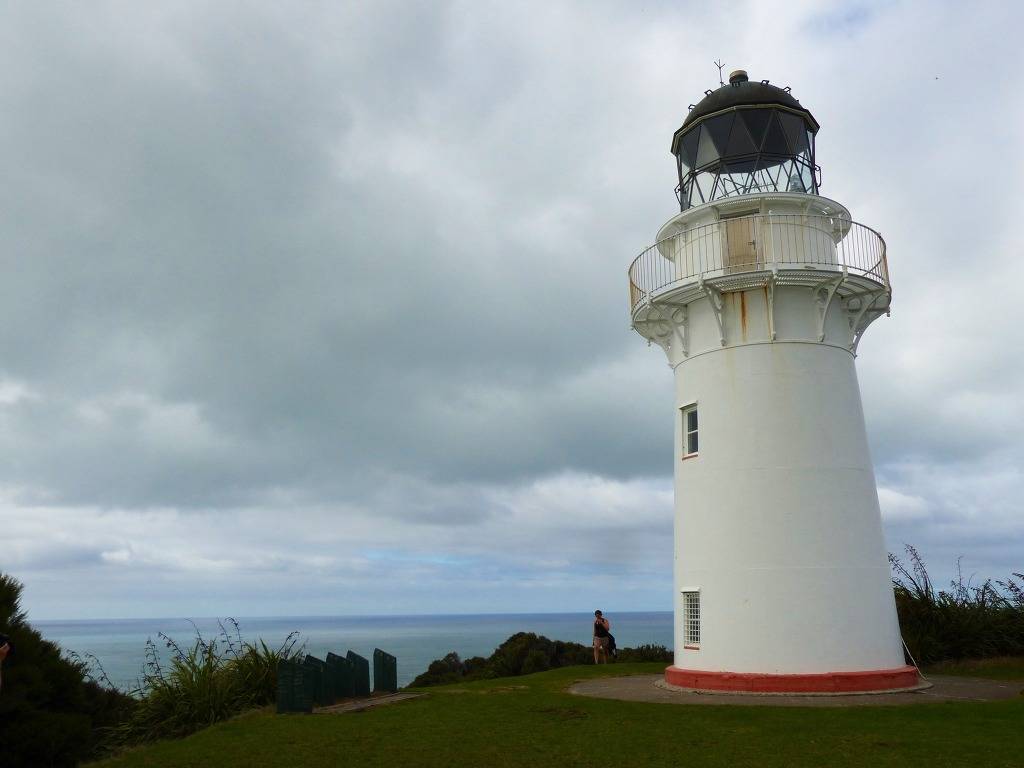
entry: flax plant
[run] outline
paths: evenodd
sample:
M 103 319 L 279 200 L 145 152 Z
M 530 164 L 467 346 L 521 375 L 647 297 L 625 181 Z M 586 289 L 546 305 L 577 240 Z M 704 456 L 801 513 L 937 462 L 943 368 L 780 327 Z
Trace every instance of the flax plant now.
M 918 552 L 908 544 L 905 548 L 909 564 L 905 565 L 897 556 L 890 554 L 896 602 L 903 639 L 918 664 L 932 664 L 943 661 L 1024 655 L 1024 573 L 1013 572 L 1006 581 L 990 579 L 976 585 L 962 574 L 958 562 L 957 578 L 951 581 L 948 589 L 936 589 Z
M 242 640 L 237 621 L 228 618 L 231 632 L 221 622 L 219 635 L 207 641 L 197 629 L 193 643 L 185 648 L 162 632 L 157 636 L 170 654 L 167 664 L 162 663 L 157 643 L 149 638 L 146 645 L 146 661 L 142 676 L 132 694 L 139 700 L 130 718 L 112 730 L 113 739 L 123 745 L 137 744 L 163 738 L 181 737 L 233 716 L 243 711 L 272 703 L 276 694 L 276 671 L 278 662 L 301 654 L 297 633 L 291 633 L 279 647 L 271 648 L 263 640 L 251 644 Z

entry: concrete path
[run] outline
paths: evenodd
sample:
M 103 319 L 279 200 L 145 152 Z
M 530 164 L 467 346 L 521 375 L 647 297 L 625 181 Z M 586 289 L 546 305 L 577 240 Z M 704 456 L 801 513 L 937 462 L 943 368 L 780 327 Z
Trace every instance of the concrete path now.
M 1024 681 L 1000 681 L 975 678 L 929 675 L 930 689 L 884 694 L 830 695 L 769 695 L 692 692 L 666 685 L 662 675 L 644 675 L 595 679 L 574 683 L 569 689 L 570 693 L 584 696 L 656 703 L 696 705 L 730 705 L 792 707 L 839 707 L 917 704 L 953 701 L 993 701 L 1017 698 L 1024 693 Z

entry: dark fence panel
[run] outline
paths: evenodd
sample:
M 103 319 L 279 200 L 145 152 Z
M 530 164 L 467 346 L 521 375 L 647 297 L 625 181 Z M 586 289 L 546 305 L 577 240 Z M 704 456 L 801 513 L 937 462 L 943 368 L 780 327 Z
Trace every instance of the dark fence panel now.
M 374 686 L 374 692 L 394 692 L 398 690 L 397 679 L 397 661 L 396 657 L 378 648 L 374 650 L 373 656 L 374 668 L 373 680 Z
M 334 677 L 329 675 L 326 663 L 322 660 L 307 654 L 303 663 L 312 681 L 310 689 L 314 703 L 318 706 L 329 706 L 334 703 L 335 697 L 332 682 Z
M 357 654 L 350 650 L 347 654 L 347 659 L 353 664 L 354 672 L 354 682 L 355 696 L 370 696 L 370 674 L 369 661 L 365 658 Z
M 306 667 L 300 662 L 289 660 L 282 660 L 278 662 L 277 673 L 277 689 L 276 710 L 278 714 L 295 713 L 311 713 L 314 701 L 310 695 L 306 680 L 307 676 Z
M 326 664 L 334 670 L 337 683 L 336 695 L 341 698 L 351 698 L 355 697 L 355 671 L 353 663 L 348 658 L 329 652 L 326 656 Z

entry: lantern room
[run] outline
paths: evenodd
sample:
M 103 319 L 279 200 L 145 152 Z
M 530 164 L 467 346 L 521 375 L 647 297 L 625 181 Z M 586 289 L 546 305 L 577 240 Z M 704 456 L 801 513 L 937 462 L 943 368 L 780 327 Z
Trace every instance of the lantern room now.
M 728 84 L 706 92 L 705 98 L 692 107 L 685 121 L 673 136 L 672 151 L 677 160 L 679 183 L 676 191 L 681 210 L 728 197 L 768 192 L 791 192 L 817 194 L 820 181 L 820 170 L 815 163 L 814 142 L 819 125 L 812 115 L 784 88 L 773 86 L 766 80 L 751 83 L 745 71 L 738 70 L 730 74 Z

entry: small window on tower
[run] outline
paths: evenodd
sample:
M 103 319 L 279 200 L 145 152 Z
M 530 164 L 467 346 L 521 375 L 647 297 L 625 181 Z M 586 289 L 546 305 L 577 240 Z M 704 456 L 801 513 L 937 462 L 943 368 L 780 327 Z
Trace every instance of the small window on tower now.
M 700 643 L 700 591 L 682 591 L 683 603 L 683 633 L 684 647 L 692 649 L 699 649 Z
M 698 414 L 696 406 L 694 405 L 682 409 L 682 417 L 683 451 L 682 451 L 684 458 L 698 454 Z

